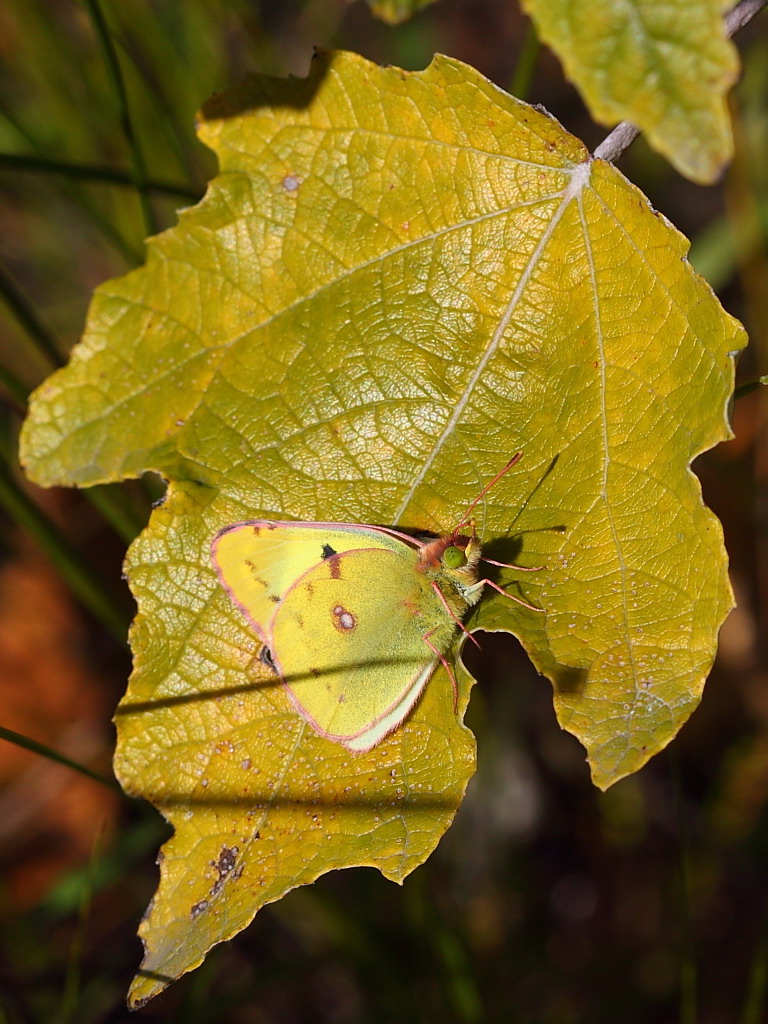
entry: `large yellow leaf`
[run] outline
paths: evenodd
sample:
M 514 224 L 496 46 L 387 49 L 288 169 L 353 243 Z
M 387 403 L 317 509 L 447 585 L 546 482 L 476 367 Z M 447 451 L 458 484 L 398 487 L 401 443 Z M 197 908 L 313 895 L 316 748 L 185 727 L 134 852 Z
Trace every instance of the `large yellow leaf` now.
M 542 38 L 559 55 L 571 80 L 578 86 L 597 121 L 610 125 L 626 119 L 646 133 L 650 144 L 660 151 L 682 173 L 703 184 L 714 181 L 732 155 L 732 136 L 726 96 L 738 73 L 738 53 L 724 35 L 722 0 L 595 0 L 583 4 L 572 0 L 521 0 L 524 7 L 535 21 Z
M 473 739 L 454 714 L 449 677 L 441 668 L 403 727 L 367 754 L 352 754 L 309 731 L 276 683 L 257 638 L 219 585 L 210 562 L 210 540 L 221 527 L 251 516 L 356 522 L 444 531 L 516 449 L 526 457 L 484 500 L 477 519 L 493 557 L 547 567 L 516 585 L 545 615 L 490 594 L 474 609 L 472 627 L 514 631 L 554 685 L 559 720 L 586 745 L 595 781 L 602 787 L 639 768 L 671 739 L 695 706 L 714 655 L 717 631 L 731 604 L 720 526 L 703 504 L 690 459 L 728 435 L 726 407 L 743 332 L 685 260 L 687 243 L 616 170 L 595 160 L 551 118 L 503 93 L 470 68 L 442 56 L 417 75 L 338 53 L 318 60 L 306 81 L 256 78 L 210 102 L 202 114 L 200 135 L 218 154 L 221 170 L 200 205 L 181 214 L 179 226 L 150 241 L 146 267 L 97 289 L 84 338 L 66 367 L 37 391 L 23 437 L 23 459 L 38 482 L 89 484 L 155 470 L 170 480 L 168 497 L 130 552 L 126 570 L 140 609 L 131 638 L 136 668 L 118 715 L 117 770 L 126 789 L 153 800 L 177 829 L 164 850 L 159 891 L 141 931 L 148 951 L 131 999 L 139 1004 L 249 922 L 261 905 L 335 867 L 369 864 L 397 881 L 428 856 L 454 814 L 474 765 Z M 464 712 L 471 682 L 462 672 L 459 712 Z

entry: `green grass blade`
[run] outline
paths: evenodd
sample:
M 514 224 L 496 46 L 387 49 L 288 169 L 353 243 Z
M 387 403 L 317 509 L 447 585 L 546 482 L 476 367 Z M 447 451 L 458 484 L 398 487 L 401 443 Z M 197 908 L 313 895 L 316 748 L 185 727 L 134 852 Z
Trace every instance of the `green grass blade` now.
M 71 769 L 96 781 L 112 789 L 123 792 L 115 779 L 108 778 L 65 756 L 55 749 L 43 744 L 13 730 L 0 726 L 0 738 L 19 747 L 23 748 Z
M 101 233 L 123 258 L 129 266 L 137 266 L 144 262 L 144 251 L 136 249 L 126 240 L 113 224 L 84 194 L 78 183 L 71 180 L 65 180 L 67 191 L 75 204 L 88 215 Z M 22 140 L 33 149 L 42 153 L 45 147 L 6 109 L 0 108 L 0 115 Z
M 102 586 L 74 548 L 69 544 L 56 527 L 14 480 L 9 463 L 4 458 L 0 460 L 0 502 L 12 519 L 25 529 L 34 537 L 57 568 L 73 592 L 96 618 L 105 626 L 120 643 L 125 643 L 128 624 L 128 618 L 109 592 Z
M 743 1012 L 741 1018 L 741 1024 L 758 1024 L 765 1020 L 766 996 L 768 989 L 768 937 L 764 934 L 758 944 L 751 966 Z
M 98 486 L 82 490 L 83 495 L 102 516 L 120 538 L 127 543 L 132 542 L 146 524 L 124 499 L 125 495 L 121 492 L 105 486 Z
M 156 220 L 149 199 L 146 169 L 142 152 L 135 132 L 120 64 L 109 29 L 98 0 L 85 0 L 85 6 L 88 12 L 98 41 L 101 48 L 106 69 L 117 103 L 120 122 L 131 156 L 134 182 L 139 196 L 147 235 L 154 235 L 158 229 Z
M 64 364 L 53 335 L 42 322 L 34 309 L 4 270 L 0 266 L 0 295 L 23 328 L 26 334 L 34 343 L 37 350 L 56 368 Z M 28 392 L 19 384 L 23 391 L 12 391 L 13 397 L 26 403 Z
M 90 181 L 113 185 L 135 188 L 135 180 L 132 174 L 124 170 L 102 166 L 80 164 L 67 161 L 55 160 L 28 154 L 18 154 L 0 153 L 0 171 L 5 169 L 24 172 L 56 174 L 79 181 Z M 145 184 L 149 191 L 196 202 L 200 199 L 200 191 L 181 183 L 158 181 L 147 179 Z

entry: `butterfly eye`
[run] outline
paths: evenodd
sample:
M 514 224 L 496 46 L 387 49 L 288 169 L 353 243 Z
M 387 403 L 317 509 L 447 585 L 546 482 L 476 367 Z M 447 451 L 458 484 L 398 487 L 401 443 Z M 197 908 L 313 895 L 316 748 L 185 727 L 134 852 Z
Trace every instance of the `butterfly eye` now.
M 453 545 L 446 548 L 443 554 L 442 561 L 446 568 L 458 568 L 464 566 L 467 561 L 464 550 Z

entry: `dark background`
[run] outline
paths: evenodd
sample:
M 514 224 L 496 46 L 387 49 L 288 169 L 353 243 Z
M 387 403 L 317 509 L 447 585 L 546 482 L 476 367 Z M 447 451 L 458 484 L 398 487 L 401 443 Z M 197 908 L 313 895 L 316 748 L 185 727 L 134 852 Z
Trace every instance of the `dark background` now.
M 133 1019 L 295 1024 L 410 1021 L 626 1024 L 758 1024 L 765 1019 L 768 924 L 768 666 L 766 660 L 766 404 L 756 390 L 735 405 L 736 440 L 697 460 L 707 502 L 723 520 L 738 604 L 722 631 L 720 653 L 701 706 L 671 748 L 603 795 L 591 786 L 581 746 L 555 724 L 550 692 L 511 637 L 485 636 L 468 720 L 479 738 L 480 766 L 455 824 L 428 863 L 397 888 L 370 869 L 333 873 L 261 912 L 250 928 Z M 119 572 L 126 543 L 145 520 L 159 486 L 151 481 L 99 489 L 93 494 L 39 490 L 24 482 L 16 462 L 16 439 L 27 393 L 61 360 L 79 336 L 93 286 L 142 262 L 144 235 L 174 223 L 174 210 L 199 198 L 216 162 L 194 137 L 194 111 L 208 96 L 252 71 L 305 75 L 313 46 L 349 48 L 377 61 L 418 69 L 438 50 L 468 61 L 499 85 L 545 107 L 592 149 L 604 136 L 512 0 L 443 0 L 403 27 L 377 23 L 361 1 L 130 0 L 7 0 L 0 8 L 0 716 L 1 724 L 107 774 L 113 739 L 110 717 L 131 668 L 122 635 L 133 606 Z M 7 741 L 0 741 L 0 1022 L 92 1023 L 127 1019 L 123 997 L 142 954 L 135 929 L 156 884 L 155 852 L 168 830 L 154 810 Z M 768 372 L 768 90 L 768 15 L 763 14 L 736 40 L 746 67 L 732 100 L 738 156 L 719 187 L 701 188 L 684 180 L 640 140 L 623 156 L 619 167 L 692 242 L 691 260 L 750 333 L 752 345 L 738 366 L 740 382 Z M 126 114 L 105 38 L 112 40 L 125 90 Z

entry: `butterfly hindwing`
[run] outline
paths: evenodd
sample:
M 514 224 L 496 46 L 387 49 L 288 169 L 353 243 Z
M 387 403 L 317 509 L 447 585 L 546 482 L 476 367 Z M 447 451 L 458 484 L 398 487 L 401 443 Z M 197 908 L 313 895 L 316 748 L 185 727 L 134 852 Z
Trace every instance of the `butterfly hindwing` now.
M 286 594 L 277 611 L 271 633 L 274 654 L 281 675 L 298 710 L 323 735 L 356 750 L 369 749 L 406 716 L 435 667 L 435 656 L 423 637 L 444 622 L 445 614 L 425 575 L 417 571 L 418 553 L 402 544 L 402 550 L 363 549 L 341 553 L 308 570 Z

